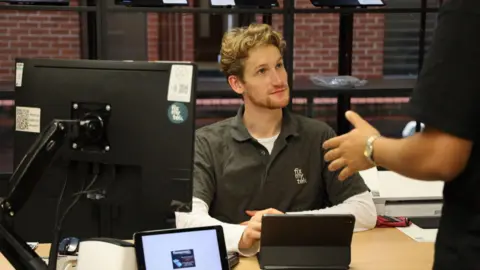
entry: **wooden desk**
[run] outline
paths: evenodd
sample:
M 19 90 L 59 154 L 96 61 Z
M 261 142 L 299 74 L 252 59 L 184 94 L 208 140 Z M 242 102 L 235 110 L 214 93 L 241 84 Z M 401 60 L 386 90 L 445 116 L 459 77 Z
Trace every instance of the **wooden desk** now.
M 387 228 L 389 229 L 375 229 L 370 231 L 355 233 L 352 242 L 352 261 L 350 265 L 351 270 L 422 270 L 431 270 L 433 262 L 434 248 L 434 243 L 422 243 L 416 242 L 396 229 Z M 258 270 L 259 266 L 256 258 L 242 258 L 236 270 Z
M 389 229 L 375 229 L 370 231 L 355 233 L 353 238 L 352 247 L 352 262 L 350 266 L 352 270 L 406 270 L 430 270 L 432 267 L 434 251 L 434 247 L 433 243 L 420 243 L 416 242 L 396 229 L 387 228 Z M 255 257 L 251 258 L 242 258 L 237 266 L 233 270 L 258 270 L 259 266 Z M 37 253 L 42 256 L 48 255 L 49 249 L 49 244 L 42 244 L 37 248 Z M 0 255 L 0 269 L 5 270 L 14 269 L 9 264 L 4 257 Z

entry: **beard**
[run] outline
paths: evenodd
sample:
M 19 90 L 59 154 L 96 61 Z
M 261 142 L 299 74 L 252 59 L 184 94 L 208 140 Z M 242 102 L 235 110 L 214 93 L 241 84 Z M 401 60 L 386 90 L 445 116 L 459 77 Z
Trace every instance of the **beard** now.
M 244 91 L 244 97 L 246 97 L 251 103 L 257 107 L 262 108 L 270 109 L 273 110 L 278 109 L 282 109 L 288 105 L 290 100 L 290 90 L 288 89 L 281 93 L 281 97 L 278 97 L 274 95 L 269 95 L 265 98 L 260 98 L 252 94 L 248 91 Z

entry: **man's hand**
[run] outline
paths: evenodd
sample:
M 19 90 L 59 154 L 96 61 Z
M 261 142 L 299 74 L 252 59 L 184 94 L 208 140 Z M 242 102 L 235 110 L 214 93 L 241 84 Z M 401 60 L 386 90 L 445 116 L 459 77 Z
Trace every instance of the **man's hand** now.
M 252 247 L 256 241 L 260 241 L 261 232 L 261 228 L 262 218 L 264 214 L 284 214 L 280 211 L 272 208 L 264 210 L 258 211 L 251 211 L 247 210 L 246 212 L 251 218 L 250 220 L 242 223 L 247 225 L 247 227 L 243 233 L 241 239 L 239 243 L 239 249 L 247 249 Z
M 378 131 L 356 113 L 352 111 L 348 111 L 346 115 L 347 120 L 355 127 L 349 133 L 333 138 L 324 142 L 323 147 L 324 149 L 329 150 L 324 157 L 327 162 L 331 162 L 328 168 L 331 171 L 336 171 L 342 169 L 339 175 L 339 180 L 343 181 L 355 173 L 373 167 L 371 163 L 364 155 L 367 140 L 370 136 L 379 135 Z

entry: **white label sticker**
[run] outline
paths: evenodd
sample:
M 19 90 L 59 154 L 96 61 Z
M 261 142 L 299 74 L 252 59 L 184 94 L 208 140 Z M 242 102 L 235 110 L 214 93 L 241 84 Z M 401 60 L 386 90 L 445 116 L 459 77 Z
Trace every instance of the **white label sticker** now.
M 17 106 L 16 109 L 16 121 L 15 130 L 18 131 L 25 132 L 40 133 L 40 120 L 41 112 L 40 108 L 25 107 Z
M 18 62 L 20 63 L 16 63 L 16 87 L 20 87 L 22 86 L 23 74 L 24 63 Z
M 168 101 L 177 102 L 185 102 L 189 103 L 191 100 L 191 94 L 193 71 L 193 65 L 172 65 L 170 74 L 167 98 Z

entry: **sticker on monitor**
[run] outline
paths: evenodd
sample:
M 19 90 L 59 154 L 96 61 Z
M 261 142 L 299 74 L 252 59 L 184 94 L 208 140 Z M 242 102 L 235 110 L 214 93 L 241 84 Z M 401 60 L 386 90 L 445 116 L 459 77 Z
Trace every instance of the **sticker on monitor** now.
M 185 250 L 181 250 L 173 251 L 171 253 L 172 257 L 173 269 L 179 269 L 195 267 L 195 258 L 193 249 L 189 249 Z
M 16 106 L 16 110 L 15 115 L 16 115 L 15 126 L 15 131 L 26 132 L 36 133 L 40 133 L 40 129 L 41 125 L 40 126 L 41 116 L 41 108 L 30 107 Z

